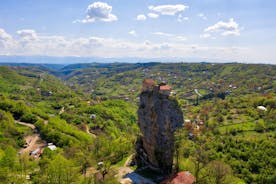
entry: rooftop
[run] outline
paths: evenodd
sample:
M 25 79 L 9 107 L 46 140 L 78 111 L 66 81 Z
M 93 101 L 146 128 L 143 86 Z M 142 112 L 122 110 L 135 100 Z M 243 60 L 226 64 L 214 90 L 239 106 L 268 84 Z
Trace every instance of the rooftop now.
M 151 79 L 144 79 L 143 84 L 147 86 L 152 86 L 156 85 L 155 81 Z
M 168 184 L 166 183 L 175 184 L 193 184 L 196 180 L 195 178 L 190 172 L 186 171 L 182 171 L 167 179 L 160 183 L 163 184 Z
M 160 88 L 160 90 L 171 90 L 172 88 L 168 85 L 161 85 Z

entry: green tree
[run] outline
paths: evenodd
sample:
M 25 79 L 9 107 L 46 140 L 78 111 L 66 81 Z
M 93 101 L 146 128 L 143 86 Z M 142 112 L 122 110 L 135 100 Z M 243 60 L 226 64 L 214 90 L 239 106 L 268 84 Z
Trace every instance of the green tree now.
M 197 146 L 197 147 L 193 155 L 192 159 L 191 159 L 194 165 L 194 173 L 196 180 L 197 183 L 202 183 L 204 180 L 205 176 L 203 176 L 203 172 L 202 172 L 208 163 L 209 161 L 209 157 L 207 148 L 205 144 L 201 143 Z
M 4 152 L 4 155 L 0 161 L 0 166 L 2 167 L 6 167 L 12 170 L 14 170 L 15 169 L 17 156 L 16 157 L 17 152 L 16 151 L 13 147 L 9 146 L 8 146 Z
M 206 169 L 207 171 L 207 179 L 208 183 L 217 184 L 228 184 L 229 182 L 228 180 L 227 182 L 227 177 L 231 175 L 232 171 L 230 166 L 220 161 L 214 160 L 209 163 Z
M 257 121 L 255 126 L 255 130 L 258 132 L 262 132 L 265 131 L 266 128 L 264 120 L 260 119 L 262 120 Z
M 71 184 L 76 182 L 79 178 L 76 167 L 73 165 L 72 161 L 66 159 L 60 155 L 57 155 L 49 164 L 44 171 L 42 170 L 41 172 L 43 176 L 43 183 L 60 184 Z

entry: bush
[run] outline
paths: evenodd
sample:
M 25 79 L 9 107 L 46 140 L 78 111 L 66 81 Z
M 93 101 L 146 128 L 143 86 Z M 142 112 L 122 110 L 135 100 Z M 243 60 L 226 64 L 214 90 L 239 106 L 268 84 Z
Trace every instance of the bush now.
M 262 132 L 265 131 L 265 127 L 266 129 L 264 120 L 260 120 L 258 121 L 257 122 L 255 126 L 255 130 L 258 132 Z
M 28 113 L 26 114 L 25 114 L 19 119 L 23 122 L 25 122 L 34 124 L 37 120 L 36 116 L 32 114 Z

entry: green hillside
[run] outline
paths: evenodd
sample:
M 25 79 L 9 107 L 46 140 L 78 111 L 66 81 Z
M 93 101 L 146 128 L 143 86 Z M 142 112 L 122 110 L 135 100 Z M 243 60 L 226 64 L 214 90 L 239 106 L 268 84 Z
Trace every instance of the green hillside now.
M 103 64 L 91 63 L 93 64 L 76 64 L 63 67 L 32 66 L 0 66 L 0 183 L 93 183 L 98 181 L 94 175 L 97 171 L 99 162 L 103 162 L 107 174 L 103 183 L 117 183 L 115 176 L 124 163 L 134 152 L 136 138 L 139 133 L 136 114 L 142 82 L 144 78 L 151 78 L 159 82 L 165 82 L 173 88 L 171 96 L 177 99 L 184 113 L 185 124 L 183 129 L 176 133 L 176 147 L 178 162 L 174 165 L 181 170 L 188 170 L 196 177 L 199 183 L 214 183 L 214 171 L 217 165 L 227 171 L 223 183 L 273 183 L 276 178 L 275 168 L 276 164 L 276 134 L 275 130 L 276 116 L 276 66 L 272 65 L 187 63 L 147 63 L 127 64 L 123 63 Z M 25 153 L 27 138 L 39 134 L 37 145 L 46 145 L 39 159 L 29 155 L 29 151 Z M 47 148 L 46 143 L 53 143 L 57 148 L 54 152 Z M 34 130 L 29 126 L 35 126 Z

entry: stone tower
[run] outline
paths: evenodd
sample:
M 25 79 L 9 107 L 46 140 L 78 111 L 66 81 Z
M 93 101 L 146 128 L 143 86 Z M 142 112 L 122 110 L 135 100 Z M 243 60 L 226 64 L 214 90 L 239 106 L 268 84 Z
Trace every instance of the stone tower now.
M 140 103 L 138 111 L 138 124 L 142 134 L 138 139 L 136 146 L 136 160 L 138 167 L 143 167 L 145 166 L 162 173 L 167 174 L 171 173 L 172 169 L 174 149 L 174 131 L 177 129 L 182 127 L 183 123 L 183 114 L 181 110 L 178 106 L 176 100 L 169 98 L 171 87 L 165 84 L 156 85 L 154 81 L 150 79 L 145 79 L 143 82 L 143 86 L 142 91 L 140 95 Z

